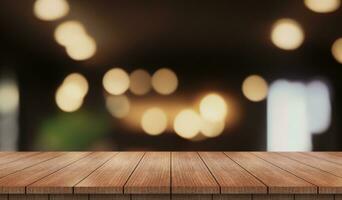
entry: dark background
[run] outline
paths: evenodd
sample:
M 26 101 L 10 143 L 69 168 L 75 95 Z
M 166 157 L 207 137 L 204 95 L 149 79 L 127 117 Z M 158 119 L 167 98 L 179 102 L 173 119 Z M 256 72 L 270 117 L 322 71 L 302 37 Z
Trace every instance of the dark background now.
M 241 92 L 242 81 L 250 74 L 261 74 L 269 83 L 280 78 L 303 81 L 308 81 L 318 77 L 326 79 L 331 84 L 332 104 L 332 122 L 330 128 L 323 134 L 314 136 L 314 150 L 342 150 L 341 124 L 342 110 L 342 87 L 342 65 L 335 61 L 331 54 L 331 44 L 342 35 L 342 9 L 326 14 L 315 13 L 307 9 L 302 1 L 297 0 L 229 1 L 155 1 L 68 0 L 72 10 L 65 18 L 51 22 L 40 21 L 32 14 L 33 0 L 1 0 L 0 5 L 0 65 L 3 69 L 14 71 L 18 79 L 20 92 L 20 129 L 19 150 L 41 149 L 36 145 L 42 125 L 49 119 L 62 115 L 76 116 L 86 112 L 88 116 L 102 116 L 88 119 L 95 126 L 102 117 L 104 124 L 102 132 L 93 142 L 100 142 L 99 149 L 118 150 L 266 150 L 266 101 L 255 103 L 248 101 Z M 104 72 L 116 65 L 130 72 L 141 67 L 152 73 L 160 67 L 169 67 L 177 73 L 180 84 L 175 96 L 181 94 L 191 98 L 205 91 L 218 91 L 229 93 L 238 102 L 241 109 L 240 122 L 217 138 L 195 142 L 182 139 L 174 134 L 165 134 L 155 137 L 128 131 L 118 120 L 114 120 L 106 110 L 103 96 L 102 79 Z M 94 57 L 86 61 L 75 61 L 69 58 L 62 47 L 55 42 L 53 35 L 55 27 L 61 22 L 68 19 L 80 20 L 97 42 L 98 50 Z M 80 111 L 69 114 L 62 113 L 55 104 L 54 97 L 56 89 L 66 75 L 72 72 L 80 72 L 86 76 L 90 84 L 90 90 Z M 302 26 L 305 32 L 305 40 L 301 47 L 293 51 L 285 51 L 277 48 L 270 42 L 270 28 L 277 19 L 285 17 L 297 20 Z M 85 150 L 91 147 L 74 145 L 65 150 Z

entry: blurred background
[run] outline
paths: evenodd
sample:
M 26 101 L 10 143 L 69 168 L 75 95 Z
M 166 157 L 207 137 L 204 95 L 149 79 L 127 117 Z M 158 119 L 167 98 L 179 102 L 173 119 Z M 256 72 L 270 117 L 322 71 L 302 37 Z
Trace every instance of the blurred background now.
M 208 1 L 62 0 L 1 0 L 0 8 L 0 150 L 218 150 L 321 151 L 342 150 L 342 69 L 342 9 L 340 0 L 318 0 Z

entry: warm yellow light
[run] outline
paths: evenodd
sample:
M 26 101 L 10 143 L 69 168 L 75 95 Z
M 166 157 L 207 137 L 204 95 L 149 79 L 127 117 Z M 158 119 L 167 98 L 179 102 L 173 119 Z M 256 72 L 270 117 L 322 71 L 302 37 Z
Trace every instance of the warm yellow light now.
M 199 115 L 194 111 L 190 109 L 186 109 L 182 111 L 175 117 L 174 124 L 174 129 L 177 134 L 182 137 L 188 139 L 194 138 L 200 131 L 201 125 L 201 119 Z
M 86 31 L 84 27 L 80 22 L 76 21 L 67 21 L 58 25 L 56 29 L 55 30 L 54 35 L 56 42 L 63 46 L 74 46 L 76 42 L 77 43 L 81 43 L 79 42 L 85 39 L 81 39 L 83 38 L 87 35 Z
M 94 56 L 96 52 L 97 48 L 95 40 L 89 36 L 81 36 L 78 41 L 71 45 L 66 46 L 66 51 L 70 58 L 80 61 L 81 60 L 85 60 L 90 58 Z
M 336 40 L 333 44 L 331 50 L 333 56 L 338 62 L 342 64 L 342 38 L 340 38 Z
M 68 112 L 73 112 L 77 110 L 82 106 L 83 102 L 83 94 L 82 90 L 74 84 L 62 84 L 57 90 L 55 97 L 56 103 L 59 108 L 63 111 Z
M 201 132 L 204 136 L 212 138 L 212 137 L 216 137 L 220 135 L 223 131 L 225 127 L 225 121 L 219 121 L 215 122 L 202 119 L 201 124 Z
M 167 116 L 163 110 L 159 108 L 155 107 L 153 108 L 151 108 L 145 111 L 142 117 L 141 122 L 142 129 L 148 134 L 151 135 L 159 135 L 165 131 L 167 127 L 168 121 Z
M 34 8 L 33 10 L 36 17 L 42 20 L 44 20 L 49 21 L 58 19 L 63 17 L 67 15 L 70 9 L 67 1 L 65 0 L 36 0 L 34 4 Z
M 292 50 L 296 49 L 303 43 L 304 39 L 304 32 L 302 28 L 299 23 L 294 20 L 290 19 L 280 19 L 273 25 L 271 33 L 271 39 L 274 45 L 281 49 L 286 50 Z
M 133 71 L 130 75 L 130 91 L 134 94 L 139 95 L 143 95 L 149 92 L 151 88 L 151 77 L 148 72 L 142 69 L 140 69 Z
M 18 109 L 19 103 L 19 90 L 17 84 L 16 85 L 15 81 L 9 81 L 5 80 L 7 81 L 1 81 L 0 84 L 0 114 L 3 114 L 10 113 Z
M 111 94 L 115 95 L 119 95 L 124 93 L 129 87 L 130 83 L 130 80 L 128 75 L 123 69 L 119 68 L 114 68 L 106 72 L 106 73 L 103 78 L 103 85 L 106 91 Z
M 112 115 L 114 117 L 118 118 L 122 118 L 126 117 L 129 113 L 130 109 L 130 102 L 126 95 L 121 95 L 119 96 L 108 96 L 106 99 L 106 106 L 108 110 Z
M 266 81 L 260 76 L 256 75 L 249 75 L 244 81 L 242 85 L 242 91 L 246 98 L 250 100 L 251 101 L 258 102 L 263 100 L 267 97 L 268 91 L 268 85 Z
M 304 0 L 305 5 L 311 10 L 315 12 L 322 13 L 327 13 L 335 11 L 339 8 L 341 3 L 340 0 Z
M 163 68 L 158 70 L 153 74 L 152 79 L 152 85 L 156 92 L 157 92 L 163 95 L 168 95 L 172 93 L 177 89 L 178 83 L 178 79 L 176 74 L 170 69 L 166 68 Z
M 89 87 L 88 81 L 87 80 L 82 74 L 76 73 L 71 73 L 64 79 L 63 84 L 63 85 L 70 84 L 74 85 L 74 87 L 78 87 L 80 89 L 76 90 L 78 91 L 82 94 L 82 98 L 87 94 Z
M 227 114 L 227 105 L 224 99 L 224 98 L 217 94 L 209 94 L 202 99 L 200 103 L 200 113 L 203 118 L 209 121 L 215 122 L 224 120 Z

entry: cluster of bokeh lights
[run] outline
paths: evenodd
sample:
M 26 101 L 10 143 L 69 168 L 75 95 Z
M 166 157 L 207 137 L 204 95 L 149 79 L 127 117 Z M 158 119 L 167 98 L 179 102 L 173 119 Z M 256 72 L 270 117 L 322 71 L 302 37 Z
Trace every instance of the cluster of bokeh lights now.
M 156 105 L 145 108 L 140 114 L 138 123 L 142 130 L 149 135 L 154 136 L 160 135 L 172 129 L 179 136 L 186 139 L 191 139 L 195 138 L 199 135 L 209 138 L 216 137 L 223 133 L 227 125 L 227 117 L 232 114 L 229 103 L 228 104 L 224 96 L 215 92 L 210 92 L 201 98 L 198 105 L 184 105 L 172 118 L 169 110 Z M 105 103 L 108 111 L 114 118 L 123 119 L 129 116 L 132 110 L 132 105 L 135 100 L 129 96 L 137 96 L 142 97 L 150 94 L 152 90 L 158 95 L 163 96 L 173 95 L 179 87 L 179 80 L 176 73 L 171 68 L 161 68 L 157 70 L 152 74 L 144 69 L 137 69 L 129 73 L 124 68 L 114 67 L 106 72 L 103 76 L 102 82 L 105 93 Z M 57 43 L 64 47 L 69 57 L 75 60 L 85 60 L 94 56 L 97 50 L 97 46 L 95 40 L 88 33 L 82 23 L 72 20 L 60 23 L 55 29 L 54 36 Z M 67 76 L 56 92 L 55 99 L 57 104 L 60 109 L 66 112 L 73 112 L 79 109 L 82 105 L 88 91 L 88 83 L 85 77 L 78 73 L 74 73 Z M 285 51 L 290 51 L 298 49 L 302 46 L 305 40 L 305 33 L 304 29 L 300 23 L 294 19 L 288 18 L 280 18 L 273 23 L 270 30 L 270 39 L 274 46 Z M 67 15 L 70 11 L 70 7 L 66 0 L 37 0 L 34 5 L 34 12 L 37 18 L 46 21 L 50 21 L 59 19 Z M 268 98 L 269 92 L 269 87 L 267 82 L 261 75 L 251 74 L 246 77 L 241 84 L 241 90 L 243 95 L 251 102 L 259 102 Z M 304 4 L 309 10 L 319 13 L 328 13 L 336 11 L 340 6 L 340 0 L 304 0 Z M 342 38 L 338 38 L 332 45 L 331 52 L 336 61 L 342 64 Z

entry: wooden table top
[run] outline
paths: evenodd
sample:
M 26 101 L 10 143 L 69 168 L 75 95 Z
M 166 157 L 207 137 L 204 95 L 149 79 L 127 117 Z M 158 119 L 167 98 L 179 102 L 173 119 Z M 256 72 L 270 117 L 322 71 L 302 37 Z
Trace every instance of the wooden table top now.
M 226 194 L 342 194 L 342 153 L 336 152 L 277 153 L 257 152 L 0 152 L 0 194 L 170 194 L 197 194 L 201 195 Z

